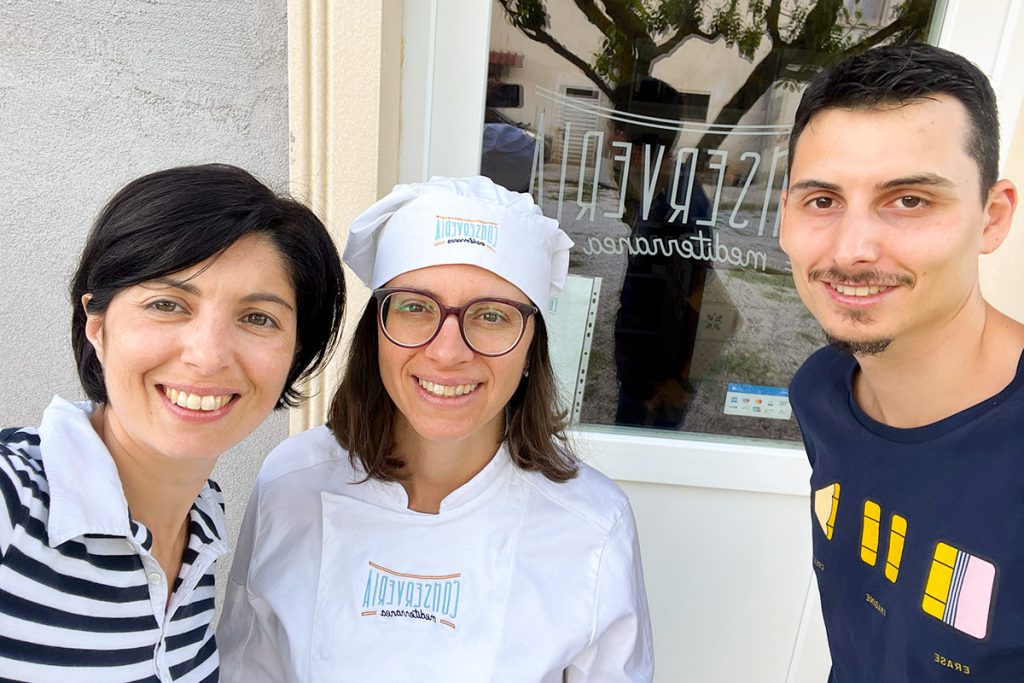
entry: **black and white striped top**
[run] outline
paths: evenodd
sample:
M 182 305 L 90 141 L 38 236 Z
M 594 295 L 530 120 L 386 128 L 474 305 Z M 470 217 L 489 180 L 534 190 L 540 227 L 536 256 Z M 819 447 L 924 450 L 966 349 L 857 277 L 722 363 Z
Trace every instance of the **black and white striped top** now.
M 150 552 L 153 537 L 147 528 L 131 520 L 115 464 L 89 422 L 90 404 L 72 404 L 55 396 L 38 429 L 9 429 L 0 431 L 0 498 L 6 514 L 0 513 L 0 680 L 38 683 L 217 682 L 218 658 L 211 622 L 214 612 L 214 567 L 216 558 L 226 551 L 222 498 L 218 487 L 210 481 L 191 507 L 188 548 L 168 606 L 165 574 Z

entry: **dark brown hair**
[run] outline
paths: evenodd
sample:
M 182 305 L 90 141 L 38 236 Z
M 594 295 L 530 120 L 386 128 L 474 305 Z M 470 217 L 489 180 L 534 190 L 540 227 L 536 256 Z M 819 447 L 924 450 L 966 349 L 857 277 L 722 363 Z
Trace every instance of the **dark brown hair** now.
M 397 409 L 383 385 L 379 370 L 378 347 L 377 302 L 371 297 L 356 327 L 348 356 L 344 378 L 333 397 L 327 424 L 341 445 L 347 449 L 354 464 L 358 464 L 369 478 L 385 481 L 402 481 L 405 463 L 395 451 L 394 427 Z M 558 409 L 555 379 L 548 352 L 546 327 L 540 315 L 535 316 L 535 334 L 527 355 L 529 374 L 522 379 L 508 404 L 509 414 L 505 436 L 512 461 L 521 469 L 539 472 L 552 481 L 565 482 L 578 474 L 578 461 L 568 444 L 565 433 L 565 412 Z
M 878 47 L 847 58 L 832 68 L 819 73 L 807 87 L 797 108 L 789 142 L 788 166 L 791 170 L 798 140 L 811 119 L 817 114 L 828 109 L 870 110 L 908 104 L 939 95 L 948 95 L 961 103 L 967 112 L 969 125 L 966 151 L 978 163 L 982 204 L 987 201 L 989 191 L 998 179 L 999 143 L 999 129 L 996 96 L 987 78 L 979 68 L 962 56 L 945 49 L 922 43 L 911 43 Z
M 118 192 L 102 210 L 89 235 L 70 288 L 72 311 L 72 344 L 82 387 L 93 402 L 106 403 L 108 399 L 102 367 L 85 333 L 87 315 L 80 300 L 89 293 L 88 313 L 102 315 L 116 294 L 129 287 L 171 274 L 217 256 L 247 234 L 260 235 L 272 244 L 285 264 L 297 300 L 297 329 L 296 352 L 276 408 L 299 405 L 304 397 L 298 386 L 325 366 L 339 337 L 345 306 L 345 285 L 340 257 L 326 228 L 310 209 L 285 195 L 277 195 L 245 170 L 222 163 L 162 170 L 134 180 Z

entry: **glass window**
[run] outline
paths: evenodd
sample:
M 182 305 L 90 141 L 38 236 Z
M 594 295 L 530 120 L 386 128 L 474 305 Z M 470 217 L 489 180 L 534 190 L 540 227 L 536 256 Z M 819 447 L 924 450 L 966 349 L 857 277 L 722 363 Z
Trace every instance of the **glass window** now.
M 786 440 L 800 438 L 785 392 L 794 370 L 823 342 L 822 333 L 795 293 L 787 258 L 778 245 L 780 193 L 785 184 L 789 125 L 806 81 L 825 64 L 884 39 L 926 39 L 934 10 L 932 0 L 848 0 L 844 3 L 656 0 L 493 0 L 488 91 L 519 94 L 514 105 L 500 106 L 499 98 L 488 98 L 481 171 L 513 190 L 528 191 L 575 241 L 570 273 L 600 280 L 600 292 L 585 376 L 581 422 Z
M 890 3 L 886 0 L 844 0 L 844 8 L 848 14 L 848 20 L 852 20 L 853 23 L 876 24 L 882 20 Z

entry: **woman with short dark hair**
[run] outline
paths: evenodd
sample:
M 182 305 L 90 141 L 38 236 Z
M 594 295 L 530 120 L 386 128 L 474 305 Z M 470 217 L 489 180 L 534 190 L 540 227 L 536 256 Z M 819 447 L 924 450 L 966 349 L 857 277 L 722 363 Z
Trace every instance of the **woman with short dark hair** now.
M 547 345 L 548 305 L 566 281 L 570 240 L 526 195 L 509 192 L 484 178 L 436 180 L 398 187 L 355 220 L 344 259 L 373 292 L 353 337 L 345 376 L 333 400 L 328 425 L 290 438 L 267 458 L 247 510 L 219 631 L 226 681 L 650 681 L 653 670 L 650 628 L 633 516 L 625 495 L 615 484 L 578 460 L 566 444 Z
M 244 170 L 222 164 L 163 170 L 131 182 L 111 199 L 93 225 L 72 284 L 72 339 L 79 375 L 89 402 L 72 403 L 55 396 L 37 428 L 0 430 L 0 564 L 0 671 L 5 679 L 39 682 L 218 681 L 219 660 L 212 629 L 215 559 L 227 550 L 220 490 L 208 477 L 219 455 L 246 437 L 276 407 L 296 404 L 302 397 L 296 383 L 321 369 L 336 341 L 343 314 L 345 292 L 340 261 L 324 225 L 302 204 L 277 196 Z

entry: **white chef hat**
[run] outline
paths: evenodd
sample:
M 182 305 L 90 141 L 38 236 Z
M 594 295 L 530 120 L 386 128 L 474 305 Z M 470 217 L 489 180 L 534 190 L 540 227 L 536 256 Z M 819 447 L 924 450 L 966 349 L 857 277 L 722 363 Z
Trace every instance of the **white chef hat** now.
M 490 270 L 520 288 L 546 316 L 549 298 L 562 290 L 568 273 L 569 249 L 574 244 L 554 219 L 545 217 L 529 194 L 510 192 L 484 176 L 466 178 L 435 177 L 424 183 L 400 184 L 357 217 L 352 223 L 343 258 L 361 280 L 374 290 L 400 274 L 428 266 L 450 264 L 470 264 Z

